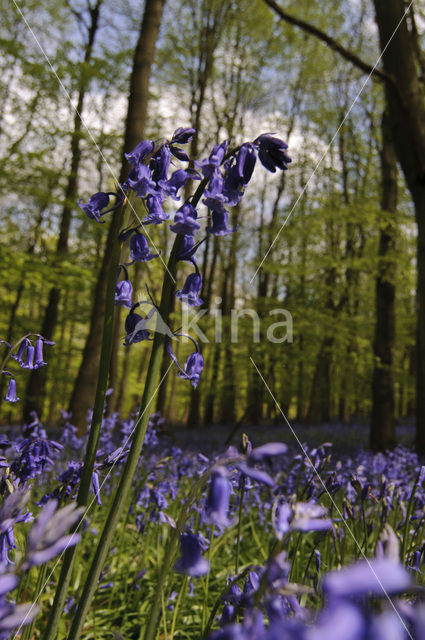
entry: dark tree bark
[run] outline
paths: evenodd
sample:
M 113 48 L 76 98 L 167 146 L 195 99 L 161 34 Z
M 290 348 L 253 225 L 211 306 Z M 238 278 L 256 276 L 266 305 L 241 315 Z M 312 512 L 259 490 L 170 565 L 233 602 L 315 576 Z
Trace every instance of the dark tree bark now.
M 416 64 L 417 36 L 408 30 L 403 0 L 374 0 L 376 16 L 385 71 L 396 79 L 398 89 L 391 83 L 386 83 L 386 93 L 390 126 L 397 156 L 414 203 L 416 220 L 418 229 L 417 238 L 417 335 L 416 358 L 417 369 L 416 384 L 416 446 L 419 453 L 425 454 L 425 102 Z
M 101 267 L 95 289 L 93 306 L 89 332 L 84 349 L 82 360 L 71 398 L 69 409 L 73 416 L 73 422 L 81 434 L 85 430 L 87 413 L 94 401 L 100 352 L 106 291 L 106 279 L 110 262 L 110 250 L 117 238 L 120 226 L 120 217 L 118 209 L 112 217 Z M 130 90 L 124 142 L 124 152 L 128 152 L 137 145 L 144 136 L 146 123 L 149 93 L 149 83 L 165 0 L 147 0 L 135 53 L 130 83 Z M 123 181 L 126 177 L 128 170 L 127 162 L 123 162 L 119 182 Z
M 58 241 L 56 247 L 56 261 L 61 262 L 67 254 L 68 248 L 68 241 L 73 207 L 78 195 L 78 174 L 81 156 L 80 144 L 82 129 L 82 114 L 84 106 L 84 102 L 88 87 L 86 70 L 85 66 L 91 61 L 95 39 L 98 28 L 100 9 L 102 0 L 97 0 L 95 6 L 89 9 L 90 19 L 79 86 L 77 105 L 75 112 L 73 130 L 71 138 L 71 162 L 69 174 L 64 196 L 64 204 L 62 212 Z M 31 372 L 28 379 L 24 409 L 24 417 L 28 418 L 31 411 L 35 411 L 41 416 L 44 401 L 46 380 L 46 367 Z M 50 341 L 53 337 L 57 323 L 59 302 L 61 293 L 59 288 L 55 286 L 50 289 L 48 301 L 41 329 L 41 335 Z
M 372 406 L 370 440 L 370 447 L 375 450 L 384 450 L 395 446 L 394 382 L 395 302 L 395 265 L 394 254 L 397 230 L 396 210 L 397 206 L 397 159 L 388 120 L 384 113 L 382 121 L 382 142 L 381 161 L 382 191 L 381 207 L 382 215 L 378 255 L 379 259 L 376 283 L 376 321 L 374 345 L 374 353 L 375 361 L 372 385 Z

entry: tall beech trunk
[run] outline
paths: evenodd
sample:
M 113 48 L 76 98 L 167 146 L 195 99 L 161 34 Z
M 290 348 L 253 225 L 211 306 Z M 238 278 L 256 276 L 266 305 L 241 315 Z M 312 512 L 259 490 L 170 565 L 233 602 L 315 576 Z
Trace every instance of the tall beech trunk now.
M 373 450 L 383 450 L 395 446 L 395 424 L 394 369 L 395 315 L 395 272 L 396 266 L 394 254 L 397 232 L 396 212 L 397 208 L 397 159 L 387 117 L 384 113 L 382 120 L 381 176 L 382 180 L 381 213 L 381 227 L 378 254 L 378 274 L 376 280 L 376 320 L 374 344 L 374 355 L 375 361 L 372 385 L 372 403 L 370 445 Z
M 113 215 L 110 225 L 104 254 L 94 293 L 94 302 L 91 316 L 89 332 L 84 349 L 82 360 L 71 398 L 69 408 L 73 415 L 72 420 L 80 433 L 85 432 L 87 412 L 93 404 L 97 378 L 96 374 L 99 363 L 106 290 L 106 275 L 109 269 L 111 248 L 117 240 L 120 223 L 120 217 L 118 209 Z M 165 0 L 146 0 L 145 8 L 135 52 L 130 83 L 130 90 L 124 142 L 124 152 L 130 151 L 144 138 L 149 94 L 149 83 Z M 129 168 L 126 162 L 123 162 L 119 179 L 120 183 L 125 179 Z
M 405 15 L 405 3 L 401 0 L 374 0 L 375 11 L 385 72 L 392 76 L 395 82 L 385 82 L 390 127 L 398 159 L 414 203 L 417 226 L 417 339 L 416 352 L 417 366 L 416 389 L 416 446 L 419 453 L 425 454 L 425 103 L 417 65 L 416 51 L 419 47 L 417 34 L 409 32 Z
M 88 88 L 86 66 L 91 60 L 96 35 L 98 28 L 100 9 L 102 0 L 97 0 L 96 5 L 89 9 L 90 21 L 84 55 L 84 62 L 81 73 L 78 96 L 73 125 L 73 132 L 71 138 L 71 164 L 64 196 L 64 201 L 56 250 L 55 260 L 59 263 L 65 258 L 68 251 L 68 241 L 73 209 L 78 195 L 78 174 L 81 156 L 80 142 L 82 137 L 82 115 L 86 93 Z M 28 418 L 30 412 L 34 410 L 41 416 L 44 402 L 46 379 L 46 368 L 31 371 L 28 379 L 24 409 L 24 418 Z M 41 329 L 41 335 L 50 341 L 53 337 L 58 317 L 58 311 L 61 293 L 59 287 L 53 286 L 49 292 L 48 301 Z

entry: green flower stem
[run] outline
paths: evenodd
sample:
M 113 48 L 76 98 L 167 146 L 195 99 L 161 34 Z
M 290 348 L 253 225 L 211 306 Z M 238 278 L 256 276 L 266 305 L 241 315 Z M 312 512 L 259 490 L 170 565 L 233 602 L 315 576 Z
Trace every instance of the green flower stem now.
M 87 614 L 96 589 L 98 580 L 109 550 L 115 530 L 117 526 L 129 494 L 146 433 L 149 417 L 148 409 L 156 392 L 165 343 L 165 337 L 159 333 L 155 333 L 139 415 L 133 436 L 131 448 L 121 476 L 120 482 L 109 512 L 91 565 L 74 619 L 69 633 L 68 640 L 76 640 L 80 637 Z M 177 235 L 172 248 L 163 282 L 159 314 L 163 321 L 167 324 L 169 319 L 169 313 L 177 268 L 177 259 L 183 240 L 182 235 Z M 209 180 L 204 178 L 200 183 L 192 199 L 192 205 L 196 207 Z
M 89 608 L 96 589 L 99 577 L 110 547 L 114 534 L 128 497 L 146 433 L 149 417 L 149 407 L 156 393 L 165 341 L 165 336 L 159 333 L 155 333 L 147 375 L 139 415 L 134 432 L 130 451 L 111 507 L 109 512 L 91 565 L 74 619 L 69 633 L 68 640 L 76 640 L 80 637 Z M 171 299 L 177 266 L 177 257 L 182 244 L 183 237 L 177 234 L 169 259 L 164 279 L 159 314 L 164 322 L 168 323 Z
M 77 500 L 78 505 L 83 506 L 87 504 L 100 433 L 109 373 L 109 364 L 111 355 L 113 335 L 113 325 L 115 302 L 115 293 L 117 274 L 121 250 L 121 245 L 118 240 L 113 244 L 107 283 L 106 302 L 101 354 L 95 400 L 91 424 Z M 65 551 L 62 567 L 52 607 L 42 640 L 52 640 L 56 637 L 59 624 L 63 611 L 71 578 L 74 559 L 78 546 L 72 546 Z M 118 232 L 123 216 L 124 207 L 121 207 L 115 218 L 115 225 Z
M 403 534 L 400 557 L 402 564 L 406 564 L 407 561 L 406 554 L 410 547 L 408 544 L 408 539 L 410 519 L 412 514 L 415 500 L 415 495 L 416 491 L 419 481 L 421 472 L 419 471 L 413 485 L 406 513 L 405 521 L 404 525 Z
M 246 481 L 245 476 L 242 476 L 241 483 L 242 483 L 240 497 L 238 515 L 237 538 L 236 550 L 235 555 L 235 574 L 238 574 L 239 570 L 240 554 L 241 532 L 242 525 L 243 509 L 243 504 L 245 493 L 245 489 Z
M 183 579 L 175 607 L 172 622 L 170 636 L 170 640 L 174 640 L 174 636 L 177 619 L 183 597 L 186 593 L 188 581 L 188 577 L 185 575 Z
M 32 600 L 36 603 L 42 592 L 45 581 L 47 570 L 47 565 L 43 564 L 38 571 L 38 575 L 35 589 L 35 593 Z M 33 620 L 24 630 L 21 637 L 21 640 L 31 640 L 33 636 L 35 624 L 35 620 Z
M 204 600 L 203 604 L 202 615 L 202 630 L 205 626 L 207 621 L 208 602 L 209 592 L 209 581 L 211 568 L 212 552 L 214 537 L 215 526 L 213 524 L 211 527 L 210 541 L 207 558 L 209 562 L 210 566 L 210 570 L 207 574 L 205 580 Z

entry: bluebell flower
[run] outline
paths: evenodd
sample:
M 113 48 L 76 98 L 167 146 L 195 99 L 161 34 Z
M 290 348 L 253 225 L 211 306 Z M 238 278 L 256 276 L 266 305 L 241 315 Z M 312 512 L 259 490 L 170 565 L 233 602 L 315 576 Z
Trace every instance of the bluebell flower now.
M 280 539 L 289 531 L 302 531 L 302 532 L 327 530 L 333 527 L 332 519 L 324 518 L 327 512 L 325 508 L 313 502 L 289 504 L 285 502 L 280 502 L 274 510 L 273 521 L 273 525 L 277 538 Z
M 137 196 L 143 198 L 150 194 L 158 194 L 159 192 L 156 184 L 153 180 L 150 168 L 147 165 L 139 164 L 132 169 L 131 169 L 123 186 L 125 188 L 129 188 L 135 192 Z
M 54 466 L 53 458 L 57 452 L 63 449 L 62 445 L 55 441 L 47 439 L 47 437 L 35 435 L 31 435 L 19 443 L 17 448 L 20 453 L 20 457 L 12 463 L 11 469 L 15 474 L 23 482 L 27 480 L 43 473 L 48 466 Z
M 228 144 L 228 140 L 214 146 L 212 151 L 209 157 L 201 161 L 195 161 L 195 166 L 201 169 L 201 171 L 204 177 L 211 178 L 215 172 L 222 163 L 224 159 L 227 150 Z
M 35 349 L 35 355 L 34 368 L 36 369 L 40 367 L 44 366 L 47 364 L 43 359 L 43 350 L 44 340 L 39 336 L 37 339 Z
M 19 401 L 19 397 L 17 397 L 16 388 L 16 381 L 12 376 L 9 381 L 8 388 L 7 392 L 4 399 L 8 402 L 13 403 L 17 402 Z
M 184 285 L 182 289 L 176 292 L 176 296 L 182 301 L 193 307 L 200 306 L 204 302 L 199 298 L 199 294 L 202 289 L 202 276 L 197 272 L 191 274 L 187 277 Z
M 178 376 L 183 379 L 188 379 L 191 383 L 194 388 L 197 388 L 204 366 L 204 360 L 202 354 L 198 352 L 193 352 L 195 353 L 190 354 L 185 363 L 183 372 L 179 372 Z
M 244 462 L 240 462 L 235 465 L 238 470 L 245 476 L 250 478 L 260 483 L 270 487 L 274 487 L 274 481 L 268 473 L 262 470 L 255 467 L 250 466 Z
M 211 208 L 212 226 L 206 226 L 206 231 L 217 236 L 224 236 L 234 232 L 237 230 L 237 226 L 232 229 L 228 225 L 228 212 L 225 208 L 222 203 L 207 198 L 203 201 L 210 210 Z
M 321 554 L 319 550 L 317 549 L 315 549 L 315 559 L 316 569 L 318 573 L 320 573 L 321 567 Z
M 170 150 L 173 156 L 182 161 L 189 162 L 190 158 L 188 154 L 182 149 L 173 145 L 170 145 Z
M 192 252 L 194 248 L 194 239 L 192 235 L 184 235 L 181 247 L 178 256 L 178 260 L 184 260 L 192 257 Z
M 152 172 L 152 177 L 153 181 L 157 182 L 162 181 L 166 181 L 169 167 L 171 160 L 171 153 L 169 148 L 167 145 L 163 145 L 159 150 L 152 158 L 149 165 Z
M 99 478 L 97 470 L 94 470 L 92 474 L 92 486 L 95 497 L 97 502 L 99 506 L 102 506 L 102 504 L 100 496 L 100 489 Z
M 232 523 L 228 516 L 230 496 L 232 492 L 232 486 L 227 476 L 226 470 L 222 467 L 217 467 L 212 473 L 205 510 L 207 521 L 221 527 L 229 527 Z
M 211 177 L 207 187 L 204 192 L 204 196 L 212 201 L 215 200 L 223 202 L 226 199 L 223 193 L 224 179 L 218 168 L 213 173 Z
M 252 176 L 255 167 L 256 161 L 256 156 L 254 144 L 246 143 L 242 145 L 237 155 L 235 165 L 243 186 L 246 187 L 250 180 Z
M 198 387 L 199 380 L 203 369 L 204 363 L 203 357 L 195 340 L 189 336 L 183 336 L 192 340 L 196 347 L 196 352 L 190 354 L 185 363 L 184 368 L 181 367 L 173 351 L 170 340 L 167 340 L 166 345 L 167 350 L 170 356 L 177 366 L 179 370 L 178 375 L 181 378 L 190 380 L 194 388 Z M 184 334 L 174 334 L 180 336 Z
M 121 305 L 127 308 L 132 308 L 132 299 L 131 301 L 133 291 L 131 282 L 128 280 L 122 280 L 117 283 L 115 293 L 115 305 Z
M 130 256 L 131 264 L 136 261 L 140 262 L 144 262 L 149 261 L 157 257 L 160 254 L 152 254 L 148 247 L 148 243 L 145 236 L 139 232 L 135 232 L 131 238 L 130 243 Z
M 158 184 L 163 190 L 165 195 L 169 196 L 175 200 L 180 200 L 180 196 L 178 194 L 179 190 L 184 187 L 188 180 L 199 180 L 200 178 L 199 174 L 193 170 L 189 170 L 179 169 L 174 172 L 168 180 L 161 180 Z
M 18 349 L 17 353 L 12 355 L 11 357 L 17 361 L 21 366 L 24 364 L 24 359 L 23 361 L 24 354 L 30 342 L 28 338 L 24 338 L 21 342 Z
M 164 212 L 162 205 L 162 195 L 148 195 L 146 199 L 146 205 L 148 210 L 148 214 L 143 222 L 144 225 L 149 224 L 160 224 L 165 221 L 169 219 L 169 215 Z
M 288 448 L 286 444 L 282 442 L 270 442 L 255 448 L 251 450 L 248 457 L 248 461 L 251 463 L 262 462 L 260 461 L 266 460 L 272 457 L 281 455 L 287 452 Z
M 180 127 L 174 131 L 171 141 L 171 144 L 184 144 L 188 143 L 196 132 L 195 128 L 189 127 L 186 128 Z
M 261 134 L 254 142 L 259 151 L 259 159 L 265 168 L 274 173 L 277 169 L 286 170 L 291 159 L 286 152 L 288 146 L 284 141 L 269 134 Z
M 8 640 L 12 637 L 14 637 L 11 632 L 14 630 L 20 629 L 30 624 L 39 612 L 39 607 L 32 603 L 16 605 L 2 597 L 0 600 L 0 640 Z
M 27 517 L 23 514 L 30 497 L 30 492 L 23 489 L 16 489 L 4 499 L 0 507 L 0 533 L 3 533 L 12 528 L 19 522 L 23 521 Z
M 21 364 L 22 368 L 27 369 L 34 369 L 34 361 L 35 349 L 30 343 L 27 348 L 26 359 L 25 363 Z
M 361 562 L 326 574 L 323 580 L 323 591 L 328 597 L 339 598 L 361 597 L 369 595 L 384 596 L 403 592 L 412 585 L 408 571 L 400 564 L 386 558 L 384 558 Z
M 153 141 L 147 140 L 142 140 L 131 152 L 124 154 L 129 164 L 135 167 L 145 159 L 149 154 L 153 152 L 155 145 Z
M 150 332 L 146 328 L 147 319 L 131 311 L 127 317 L 125 321 L 125 329 L 127 334 L 125 338 L 124 345 L 129 346 L 130 344 L 137 343 L 150 338 Z
M 68 530 L 80 519 L 84 512 L 84 507 L 77 507 L 75 503 L 71 503 L 60 509 L 57 509 L 58 504 L 56 500 L 51 500 L 46 504 L 37 518 L 28 535 L 25 561 L 22 568 L 26 569 L 43 564 L 48 561 L 68 547 L 76 544 L 80 539 L 80 534 L 76 533 L 65 535 Z
M 346 602 L 342 602 L 327 608 L 321 612 L 315 625 L 306 629 L 302 639 L 307 640 L 363 640 L 366 638 L 367 624 L 366 620 L 361 610 L 352 604 Z
M 181 573 L 194 577 L 199 577 L 208 573 L 210 566 L 208 560 L 202 557 L 200 543 L 198 537 L 191 533 L 183 533 L 180 537 L 181 556 L 174 565 L 174 570 Z
M 256 156 L 255 147 L 249 143 L 245 143 L 241 148 L 236 157 L 231 159 L 225 166 L 226 171 L 226 175 L 222 189 L 224 198 L 229 206 L 234 206 L 239 203 L 243 196 L 244 191 L 252 176 L 256 161 Z
M 98 222 L 103 222 L 100 217 L 118 208 L 123 202 L 123 197 L 121 194 L 110 192 L 111 193 L 98 192 L 90 197 L 89 201 L 87 203 L 83 203 L 81 198 L 78 203 L 80 208 L 85 212 L 88 217 L 97 221 Z M 110 200 L 110 196 L 114 196 L 117 200 L 115 205 L 107 209 Z
M 190 202 L 186 201 L 176 212 L 174 218 L 174 224 L 170 225 L 170 230 L 178 234 L 193 236 L 196 236 L 200 228 L 200 224 L 197 220 L 197 211 Z

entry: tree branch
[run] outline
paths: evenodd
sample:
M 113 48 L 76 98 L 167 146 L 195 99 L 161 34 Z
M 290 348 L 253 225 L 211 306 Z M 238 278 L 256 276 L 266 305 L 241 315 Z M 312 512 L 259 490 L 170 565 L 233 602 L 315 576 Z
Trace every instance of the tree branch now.
M 382 81 L 388 82 L 394 85 L 395 83 L 393 77 L 380 68 L 377 68 L 362 60 L 355 54 L 347 49 L 337 41 L 315 26 L 289 14 L 283 9 L 273 0 L 263 0 L 282 20 L 298 27 L 319 39 L 334 51 L 350 62 L 356 67 L 365 73 L 374 76 Z

